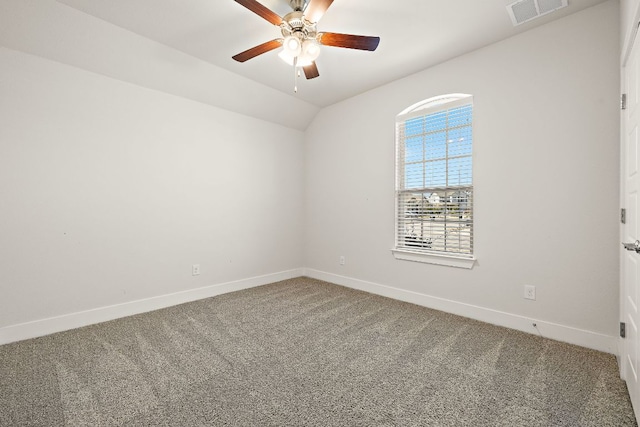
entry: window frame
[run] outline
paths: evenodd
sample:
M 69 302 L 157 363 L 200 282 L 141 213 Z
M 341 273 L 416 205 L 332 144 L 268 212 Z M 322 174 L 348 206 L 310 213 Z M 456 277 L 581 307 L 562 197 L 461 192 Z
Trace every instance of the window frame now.
M 395 219 L 395 238 L 392 253 L 396 259 L 470 269 L 474 266 L 476 260 L 473 242 L 475 227 L 473 203 L 473 192 L 474 188 L 473 177 L 474 149 L 473 140 L 474 136 L 473 101 L 473 95 L 456 93 L 428 98 L 409 107 L 396 116 L 395 145 Z M 472 170 L 470 187 L 472 195 L 470 244 L 470 255 L 465 255 L 460 253 L 426 249 L 414 250 L 404 245 L 400 245 L 400 221 L 404 221 L 406 217 L 400 214 L 400 198 L 406 191 L 404 184 L 406 169 L 405 158 L 400 159 L 400 150 L 404 148 L 405 139 L 401 139 L 399 130 L 401 125 L 412 119 L 427 116 L 470 104 L 472 108 L 471 132 L 472 140 L 471 153 L 470 157 Z M 436 187 L 422 186 L 416 192 L 424 192 Z M 447 185 L 439 189 L 449 189 L 454 190 L 453 186 Z

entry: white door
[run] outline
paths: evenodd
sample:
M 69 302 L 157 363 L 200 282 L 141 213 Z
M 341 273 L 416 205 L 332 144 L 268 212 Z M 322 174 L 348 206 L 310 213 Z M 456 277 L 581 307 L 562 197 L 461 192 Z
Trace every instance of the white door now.
M 626 62 L 623 75 L 625 90 L 627 94 L 627 108 L 623 112 L 622 126 L 621 169 L 622 176 L 621 183 L 622 189 L 621 193 L 623 206 L 626 210 L 626 223 L 621 226 L 621 238 L 624 243 L 634 243 L 640 239 L 638 227 L 640 223 L 639 217 L 640 187 L 639 150 L 640 93 L 638 91 L 640 79 L 640 42 L 637 35 L 629 57 Z M 638 329 L 640 325 L 639 313 L 640 261 L 640 254 L 633 250 L 623 250 L 621 261 L 621 308 L 623 321 L 626 325 L 626 336 L 621 347 L 621 367 L 622 375 L 627 384 L 633 406 L 637 419 L 640 412 L 640 393 L 639 338 Z

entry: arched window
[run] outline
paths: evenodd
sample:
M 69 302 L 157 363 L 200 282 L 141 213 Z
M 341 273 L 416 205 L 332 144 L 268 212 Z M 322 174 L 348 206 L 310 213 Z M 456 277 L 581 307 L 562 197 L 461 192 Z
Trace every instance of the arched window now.
M 473 135 L 472 131 L 473 115 L 473 99 L 471 95 L 461 94 L 449 94 L 428 99 L 413 105 L 399 114 L 396 119 L 396 241 L 394 253 L 397 258 L 470 268 L 473 264 Z

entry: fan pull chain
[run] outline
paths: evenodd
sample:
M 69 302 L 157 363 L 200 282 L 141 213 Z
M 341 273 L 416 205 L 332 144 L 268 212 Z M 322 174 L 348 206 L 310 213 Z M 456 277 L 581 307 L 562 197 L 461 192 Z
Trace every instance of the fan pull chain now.
M 297 93 L 298 88 L 297 87 L 297 80 L 299 73 L 299 71 L 297 67 L 297 57 L 298 56 L 294 57 L 294 62 L 293 66 L 294 72 L 294 93 Z

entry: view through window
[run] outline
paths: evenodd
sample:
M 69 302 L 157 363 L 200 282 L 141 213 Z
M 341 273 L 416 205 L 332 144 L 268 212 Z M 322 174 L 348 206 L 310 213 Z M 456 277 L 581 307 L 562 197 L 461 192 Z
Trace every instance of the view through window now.
M 473 252 L 472 118 L 473 108 L 471 95 L 449 95 L 425 101 L 400 114 L 397 119 L 397 171 L 396 192 L 397 210 L 396 249 L 411 251 L 459 256 L 472 256 Z

